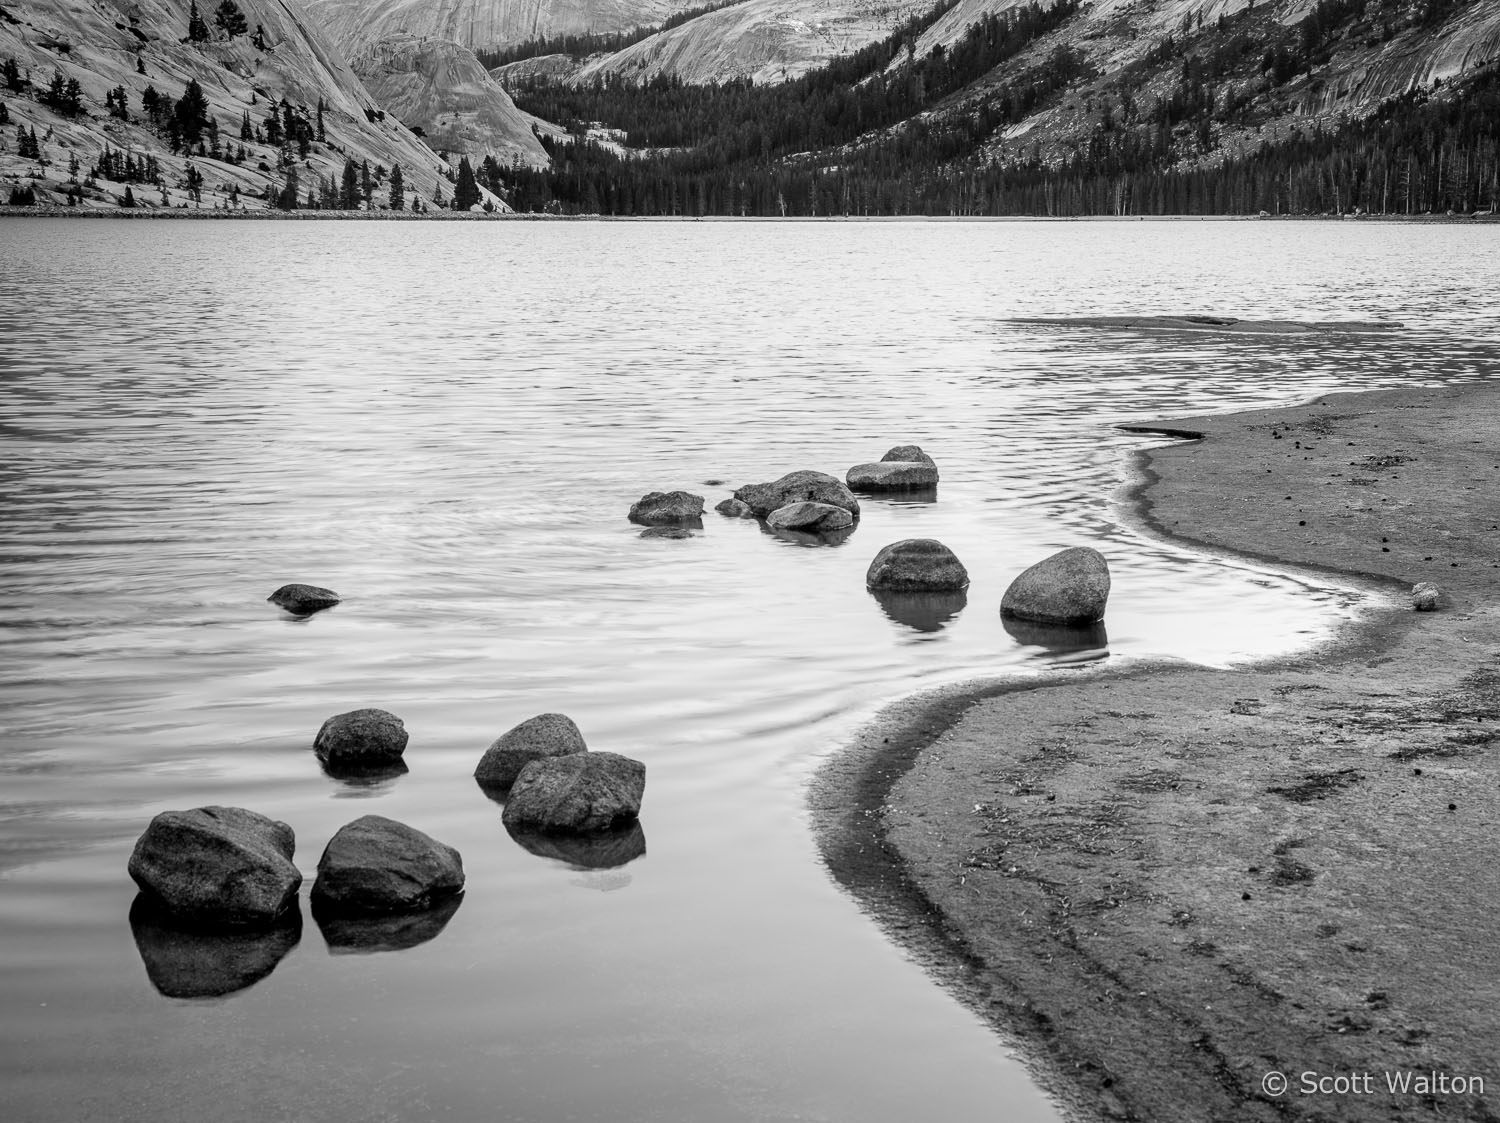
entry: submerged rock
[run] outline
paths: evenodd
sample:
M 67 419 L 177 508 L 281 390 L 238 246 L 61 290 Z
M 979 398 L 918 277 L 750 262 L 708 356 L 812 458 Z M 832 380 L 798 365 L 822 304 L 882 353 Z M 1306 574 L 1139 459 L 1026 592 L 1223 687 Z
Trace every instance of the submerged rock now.
M 1439 607 L 1442 594 L 1438 586 L 1427 581 L 1414 586 L 1410 595 L 1413 608 L 1417 611 L 1434 611 Z
M 637 819 L 624 826 L 586 834 L 560 834 L 507 826 L 507 830 L 516 843 L 531 854 L 564 862 L 575 870 L 603 870 L 621 867 L 646 854 L 646 841 L 642 826 Z
M 275 604 L 296 615 L 307 615 L 339 604 L 341 599 L 336 593 L 325 588 L 297 583 L 283 585 L 267 598 L 268 602 Z
M 377 769 L 400 760 L 408 743 L 408 735 L 401 719 L 386 711 L 375 708 L 365 708 L 336 715 L 326 720 L 315 737 L 314 748 L 319 759 L 330 769 L 352 771 Z
M 400 913 L 428 909 L 461 890 L 465 881 L 460 853 L 412 827 L 381 816 L 367 815 L 341 827 L 329 842 L 318 863 L 318 873 L 309 897 L 316 915 Z
M 766 521 L 771 528 L 779 530 L 791 530 L 816 533 L 846 529 L 854 525 L 854 517 L 843 508 L 820 502 L 803 501 L 790 504 L 771 512 Z
M 638 537 L 646 539 L 663 539 L 680 540 L 695 537 L 693 531 L 685 527 L 671 526 L 651 526 L 641 531 Z
M 292 905 L 303 878 L 292 860 L 296 838 L 287 824 L 242 808 L 210 806 L 181 811 L 158 813 L 136 844 L 128 863 L 128 874 L 157 905 L 177 919 L 210 926 L 245 927 L 267 926 Z
M 738 499 L 728 498 L 716 505 L 715 511 L 725 517 L 743 519 L 752 519 L 756 517 L 754 510 L 746 503 Z
M 764 519 L 774 511 L 793 503 L 804 501 L 823 503 L 847 510 L 857 521 L 860 513 L 859 503 L 846 486 L 833 476 L 820 472 L 803 470 L 790 473 L 773 482 L 747 485 L 735 491 L 734 497 L 749 506 L 757 518 Z
M 503 824 L 514 832 L 526 830 L 572 832 L 592 832 L 621 827 L 638 816 L 645 783 L 645 764 L 618 754 L 603 752 L 591 752 L 537 760 L 524 767 L 512 788 L 502 816 Z
M 964 589 L 970 584 L 966 569 L 949 548 L 934 539 L 908 539 L 889 544 L 878 552 L 867 571 L 867 587 L 872 590 L 882 590 L 907 593 L 953 591 Z
M 463 901 L 463 893 L 456 893 L 442 899 L 423 911 L 373 915 L 332 913 L 317 909 L 315 918 L 331 954 L 371 954 L 380 952 L 405 950 L 433 940 L 443 931 Z
M 1076 547 L 1060 551 L 1028 568 L 1013 581 L 1004 594 L 1001 606 L 1002 614 L 1041 623 L 1062 624 L 1085 624 L 1103 619 L 1110 589 L 1110 575 L 1106 560 L 1098 551 L 1087 547 Z
M 557 713 L 543 713 L 521 722 L 495 740 L 484 753 L 474 772 L 475 779 L 487 790 L 508 791 L 525 766 L 535 760 L 587 752 L 587 746 L 576 724 L 568 716 Z
M 851 467 L 846 475 L 846 481 L 851 490 L 875 492 L 932 489 L 939 481 L 939 475 L 935 462 L 916 445 L 896 446 L 887 452 L 880 462 L 862 464 Z
M 269 975 L 301 939 L 302 917 L 300 909 L 288 908 L 264 928 L 214 931 L 187 925 L 163 907 L 154 897 L 143 892 L 134 900 L 128 916 L 134 939 L 151 985 L 165 997 L 185 999 L 219 997 L 243 990 Z
M 628 516 L 630 521 L 644 525 L 666 525 L 696 523 L 700 526 L 704 508 L 704 500 L 702 496 L 679 490 L 670 492 L 651 492 L 646 494 L 631 507 Z

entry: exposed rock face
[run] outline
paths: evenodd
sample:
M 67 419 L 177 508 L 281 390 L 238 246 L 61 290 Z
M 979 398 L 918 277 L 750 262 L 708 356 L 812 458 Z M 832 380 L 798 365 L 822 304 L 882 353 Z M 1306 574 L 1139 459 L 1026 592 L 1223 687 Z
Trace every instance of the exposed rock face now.
M 476 780 L 487 789 L 508 790 L 526 765 L 536 760 L 587 752 L 587 747 L 578 727 L 568 716 L 557 713 L 544 713 L 523 721 L 497 738 L 484 753 L 474 773 Z
M 1441 596 L 1441 590 L 1433 583 L 1423 582 L 1414 586 L 1411 592 L 1411 600 L 1413 607 L 1416 611 L 1434 611 L 1439 607 Z
M 854 526 L 854 518 L 846 509 L 825 503 L 804 501 L 790 504 L 771 512 L 766 519 L 768 525 L 775 529 L 820 533 L 845 529 Z
M 847 487 L 833 476 L 814 471 L 803 470 L 790 473 L 772 482 L 744 486 L 735 491 L 734 497 L 749 506 L 757 518 L 764 519 L 777 509 L 801 501 L 823 503 L 847 510 L 857 521 L 860 511 L 859 503 Z
M 321 98 L 326 142 L 315 142 L 297 166 L 301 199 L 319 178 L 340 177 L 346 156 L 375 168 L 402 165 L 407 191 L 429 200 L 440 181 L 441 159 L 398 120 L 383 111 L 336 46 L 293 0 L 237 0 L 253 33 L 258 24 L 264 31 L 263 49 L 247 34 L 230 38 L 215 26 L 213 2 L 197 5 L 211 32 L 207 43 L 186 42 L 189 0 L 5 0 L 0 27 L 0 59 L 10 57 L 44 89 L 55 68 L 80 82 L 86 114 L 69 118 L 34 100 L 36 91 L 4 94 L 12 126 L 36 127 L 49 167 L 18 158 L 13 144 L 0 154 L 0 174 L 39 172 L 39 192 L 47 201 L 60 202 L 71 155 L 86 169 L 94 165 L 105 148 L 158 159 L 170 207 L 199 207 L 184 185 L 188 156 L 172 152 L 142 111 L 142 97 L 149 86 L 170 99 L 180 98 L 189 79 L 197 79 L 225 139 L 244 144 L 248 158 L 236 164 L 194 157 L 195 165 L 203 174 L 201 209 L 232 205 L 249 210 L 266 210 L 265 190 L 285 187 L 278 145 L 237 138 L 238 126 L 247 111 L 254 125 L 264 121 L 268 104 L 283 100 L 314 118 Z M 115 209 L 127 185 L 101 178 L 97 188 L 85 188 L 82 206 Z M 130 121 L 107 113 L 105 92 L 124 86 Z M 161 188 L 135 183 L 132 192 L 139 207 L 163 207 Z M 382 183 L 376 202 L 386 202 Z M 146 72 L 137 73 L 137 56 Z
M 965 567 L 948 547 L 934 539 L 908 539 L 889 544 L 878 552 L 867 571 L 867 587 L 871 589 L 905 593 L 953 591 L 965 589 L 970 581 Z
M 333 591 L 320 587 L 297 583 L 283 585 L 266 600 L 296 615 L 307 615 L 338 604 L 341 598 Z
M 1086 624 L 1103 619 L 1110 588 L 1110 576 L 1106 560 L 1098 551 L 1087 547 L 1075 547 L 1058 552 L 1027 569 L 1011 583 L 1002 600 L 1001 610 L 1004 614 L 1040 623 L 1077 625 Z
M 680 490 L 669 492 L 649 492 L 631 506 L 628 517 L 630 521 L 645 525 L 674 525 L 695 524 L 701 527 L 701 519 L 704 512 L 704 497 Z
M 345 825 L 333 836 L 318 862 L 318 874 L 309 896 L 316 912 L 332 914 L 371 914 L 412 912 L 430 908 L 459 892 L 465 883 L 461 859 L 456 850 L 405 824 L 370 814 Z
M 523 769 L 512 788 L 501 819 L 514 833 L 528 830 L 584 833 L 622 827 L 638 815 L 645 784 L 645 766 L 640 762 L 611 752 L 589 752 L 534 761 Z
M 209 806 L 182 811 L 164 811 L 154 818 L 136 844 L 128 864 L 129 875 L 154 903 L 177 920 L 210 926 L 265 927 L 292 905 L 303 878 L 292 860 L 295 843 L 294 831 L 286 824 L 242 808 Z
M 380 106 L 408 126 L 421 126 L 428 144 L 439 151 L 467 154 L 476 167 L 486 156 L 493 156 L 503 166 L 519 163 L 536 167 L 547 167 L 550 159 L 531 130 L 529 118 L 518 109 L 505 89 L 493 78 L 467 47 L 442 39 L 396 36 L 372 42 L 353 56 L 354 68 Z
M 401 759 L 408 742 L 408 735 L 401 719 L 386 711 L 375 708 L 367 708 L 336 715 L 326 720 L 315 737 L 314 748 L 317 755 L 330 769 L 373 769 L 388 766 Z
M 288 908 L 265 927 L 211 931 L 180 924 L 148 894 L 138 894 L 129 915 L 133 937 L 151 983 L 164 997 L 185 999 L 219 997 L 243 990 L 269 975 L 300 940 L 302 921 L 300 908 Z
M 716 512 L 726 517 L 741 519 L 752 519 L 756 517 L 754 510 L 747 504 L 738 499 L 731 498 L 721 501 L 715 508 Z

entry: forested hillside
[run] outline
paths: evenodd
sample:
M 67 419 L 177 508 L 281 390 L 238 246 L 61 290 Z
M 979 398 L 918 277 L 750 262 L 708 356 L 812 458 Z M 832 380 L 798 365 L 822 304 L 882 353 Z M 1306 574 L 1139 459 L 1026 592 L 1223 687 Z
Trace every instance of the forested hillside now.
M 1290 23 L 1269 7 L 1250 6 L 1211 21 L 1190 19 L 1125 64 L 1096 62 L 1076 34 L 1083 6 L 1076 0 L 1016 7 L 979 17 L 953 45 L 918 55 L 913 46 L 954 7 L 946 0 L 879 41 L 789 83 L 761 86 L 743 80 L 694 86 L 668 77 L 635 84 L 613 77 L 579 85 L 536 77 L 512 87 L 519 107 L 572 129 L 574 144 L 547 141 L 554 165 L 546 172 L 495 170 L 489 184 L 521 210 L 622 214 L 1042 214 L 1467 213 L 1500 205 L 1500 78 L 1494 61 L 1473 65 L 1449 80 L 1390 82 L 1392 62 L 1418 57 L 1441 35 L 1467 35 L 1483 45 L 1500 19 L 1493 7 L 1469 0 L 1320 0 Z M 1355 113 L 1350 92 L 1369 88 L 1373 78 L 1408 87 Z M 623 151 L 583 141 L 588 124 L 619 130 Z

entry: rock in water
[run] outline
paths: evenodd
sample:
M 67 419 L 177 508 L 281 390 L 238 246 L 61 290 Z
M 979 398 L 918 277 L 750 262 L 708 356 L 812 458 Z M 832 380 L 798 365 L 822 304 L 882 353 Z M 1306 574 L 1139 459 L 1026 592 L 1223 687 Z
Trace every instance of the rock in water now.
M 296 838 L 289 825 L 241 808 L 210 806 L 157 814 L 138 841 L 128 863 L 128 873 L 143 891 L 173 917 L 201 924 L 234 927 L 266 926 L 291 906 L 303 878 L 292 860 Z
M 355 770 L 377 768 L 400 760 L 408 743 L 408 736 L 401 719 L 381 709 L 367 708 L 336 715 L 326 720 L 316 736 L 314 746 L 317 756 L 331 769 Z
M 670 525 L 700 523 L 705 508 L 703 497 L 681 490 L 670 492 L 652 492 L 645 495 L 630 508 L 628 520 L 643 525 Z
M 335 914 L 368 914 L 410 912 L 430 908 L 462 890 L 465 880 L 459 853 L 409 825 L 370 814 L 343 826 L 329 842 L 318 863 L 318 874 L 309 897 L 316 912 Z
M 638 815 L 645 784 L 645 764 L 620 755 L 606 752 L 590 752 L 533 761 L 523 769 L 512 788 L 502 816 L 503 824 L 513 832 L 532 830 L 580 833 L 607 830 L 625 825 Z
M 887 545 L 877 553 L 867 572 L 867 587 L 872 590 L 885 590 L 899 592 L 935 592 L 961 590 L 969 585 L 967 570 L 949 548 L 934 539 L 907 539 Z
M 747 504 L 740 500 L 733 498 L 722 500 L 715 508 L 716 512 L 729 518 L 752 519 L 756 517 L 754 510 Z
M 1414 586 L 1410 595 L 1413 608 L 1417 611 L 1434 611 L 1438 608 L 1441 597 L 1441 591 L 1437 585 L 1427 582 L 1423 582 Z
M 523 721 L 496 739 L 484 753 L 474 773 L 475 779 L 486 789 L 508 790 L 525 766 L 536 760 L 585 753 L 587 747 L 579 729 L 571 719 L 560 713 L 544 713 Z
M 1027 569 L 1014 580 L 1004 594 L 1001 606 L 1002 614 L 1042 623 L 1080 625 L 1103 619 L 1110 588 L 1110 576 L 1106 560 L 1098 551 L 1087 547 L 1075 547 L 1058 552 Z
M 639 537 L 645 539 L 664 539 L 677 540 L 690 539 L 696 536 L 689 528 L 677 526 L 658 525 L 648 527 L 640 532 Z
M 296 615 L 309 615 L 320 610 L 331 607 L 340 603 L 341 598 L 331 590 L 306 584 L 295 583 L 282 586 L 267 598 L 268 602 L 275 604 Z
M 749 485 L 739 488 L 733 496 L 747 505 L 757 518 L 763 519 L 776 510 L 796 502 L 807 501 L 823 503 L 847 510 L 857 521 L 860 513 L 859 503 L 847 487 L 833 476 L 813 471 L 796 471 L 788 474 L 773 482 Z
M 816 533 L 845 529 L 854 525 L 854 517 L 845 509 L 825 503 L 805 501 L 790 504 L 771 512 L 766 521 L 771 528 L 782 530 L 792 530 Z
M 851 490 L 875 492 L 916 490 L 934 487 L 939 481 L 939 474 L 935 462 L 916 445 L 896 447 L 887 452 L 880 462 L 856 465 L 846 473 L 846 482 Z

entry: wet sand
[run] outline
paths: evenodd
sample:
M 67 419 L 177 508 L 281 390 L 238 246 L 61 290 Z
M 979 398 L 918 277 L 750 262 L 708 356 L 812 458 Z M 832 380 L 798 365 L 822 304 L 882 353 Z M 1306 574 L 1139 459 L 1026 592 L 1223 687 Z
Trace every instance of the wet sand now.
M 1023 1051 L 1038 1078 L 1077 1119 L 1208 1120 L 1500 1119 L 1500 755 L 1491 748 L 1500 730 L 1500 387 L 1486 386 L 1331 395 L 1297 408 L 1164 421 L 1154 431 L 1203 437 L 1140 453 L 1127 510 L 1154 532 L 1201 548 L 1334 575 L 1372 594 L 1359 624 L 1317 653 L 1228 672 L 1178 664 L 1062 671 L 1039 682 L 985 684 L 916 697 L 888 709 L 818 776 L 811 797 L 826 861 L 836 876 L 887 929 Z M 1439 611 L 1414 613 L 1406 593 L 1424 580 L 1444 589 Z

